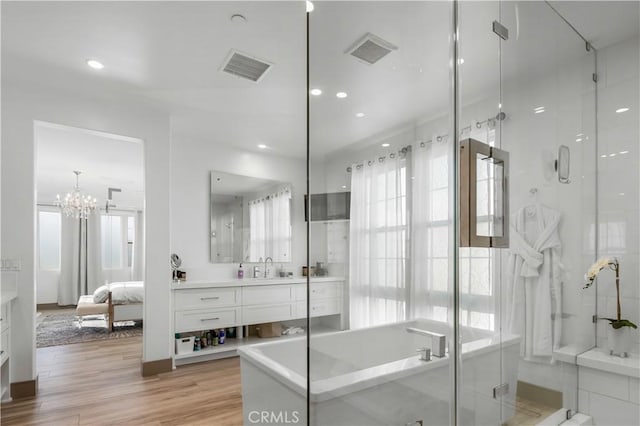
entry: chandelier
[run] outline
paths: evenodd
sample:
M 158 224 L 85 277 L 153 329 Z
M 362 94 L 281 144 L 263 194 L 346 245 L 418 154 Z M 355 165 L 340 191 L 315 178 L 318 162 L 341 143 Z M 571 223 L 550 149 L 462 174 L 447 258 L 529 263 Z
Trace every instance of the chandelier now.
M 79 183 L 79 175 L 83 172 L 79 171 L 72 172 L 76 175 L 76 185 L 73 193 L 68 193 L 63 200 L 58 193 L 56 197 L 55 205 L 60 208 L 63 213 L 68 217 L 73 217 L 79 219 L 87 219 L 90 215 L 96 211 L 97 199 L 87 195 L 83 195 L 80 190 Z

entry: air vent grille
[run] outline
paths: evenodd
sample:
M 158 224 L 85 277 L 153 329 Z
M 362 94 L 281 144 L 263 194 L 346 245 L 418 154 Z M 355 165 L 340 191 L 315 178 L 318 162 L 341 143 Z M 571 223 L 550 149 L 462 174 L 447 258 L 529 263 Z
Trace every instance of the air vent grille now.
M 361 38 L 346 52 L 363 62 L 370 65 L 374 64 L 391 52 L 398 49 L 398 47 L 371 33 L 367 33 Z
M 257 83 L 273 65 L 268 62 L 234 50 L 232 50 L 223 64 L 222 71 L 236 76 L 250 80 Z

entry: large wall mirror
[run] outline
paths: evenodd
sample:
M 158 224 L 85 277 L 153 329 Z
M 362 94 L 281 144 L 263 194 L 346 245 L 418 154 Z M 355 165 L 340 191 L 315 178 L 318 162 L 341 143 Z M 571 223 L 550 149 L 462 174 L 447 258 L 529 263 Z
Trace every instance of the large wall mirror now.
M 275 262 L 291 262 L 292 212 L 292 192 L 290 183 L 264 179 L 215 171 L 210 171 L 210 262 L 218 263 L 260 262 L 270 257 Z

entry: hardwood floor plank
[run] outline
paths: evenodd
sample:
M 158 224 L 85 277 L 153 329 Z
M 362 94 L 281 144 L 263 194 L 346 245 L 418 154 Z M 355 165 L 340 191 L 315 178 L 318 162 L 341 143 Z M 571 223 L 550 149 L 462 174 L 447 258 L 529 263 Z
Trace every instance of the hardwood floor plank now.
M 141 348 L 142 342 L 141 337 L 128 338 L 44 348 L 37 349 L 39 388 L 37 397 L 1 404 L 0 421 L 2 425 L 143 425 L 196 425 L 221 426 L 242 424 L 242 403 L 239 359 L 231 358 L 180 367 L 176 370 L 153 377 L 143 378 L 140 374 Z

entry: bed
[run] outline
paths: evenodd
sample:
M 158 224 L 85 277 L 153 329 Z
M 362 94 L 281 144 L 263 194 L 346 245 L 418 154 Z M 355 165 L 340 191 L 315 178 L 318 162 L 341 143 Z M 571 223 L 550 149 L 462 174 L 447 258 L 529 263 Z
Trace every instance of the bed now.
M 83 316 L 96 315 L 104 315 L 108 320 L 108 329 L 113 332 L 114 322 L 132 320 L 141 320 L 143 317 L 144 283 L 141 281 L 130 281 L 128 282 L 114 282 L 100 287 L 91 295 L 86 295 L 80 296 L 76 309 L 76 314 L 78 317 L 81 328 Z

